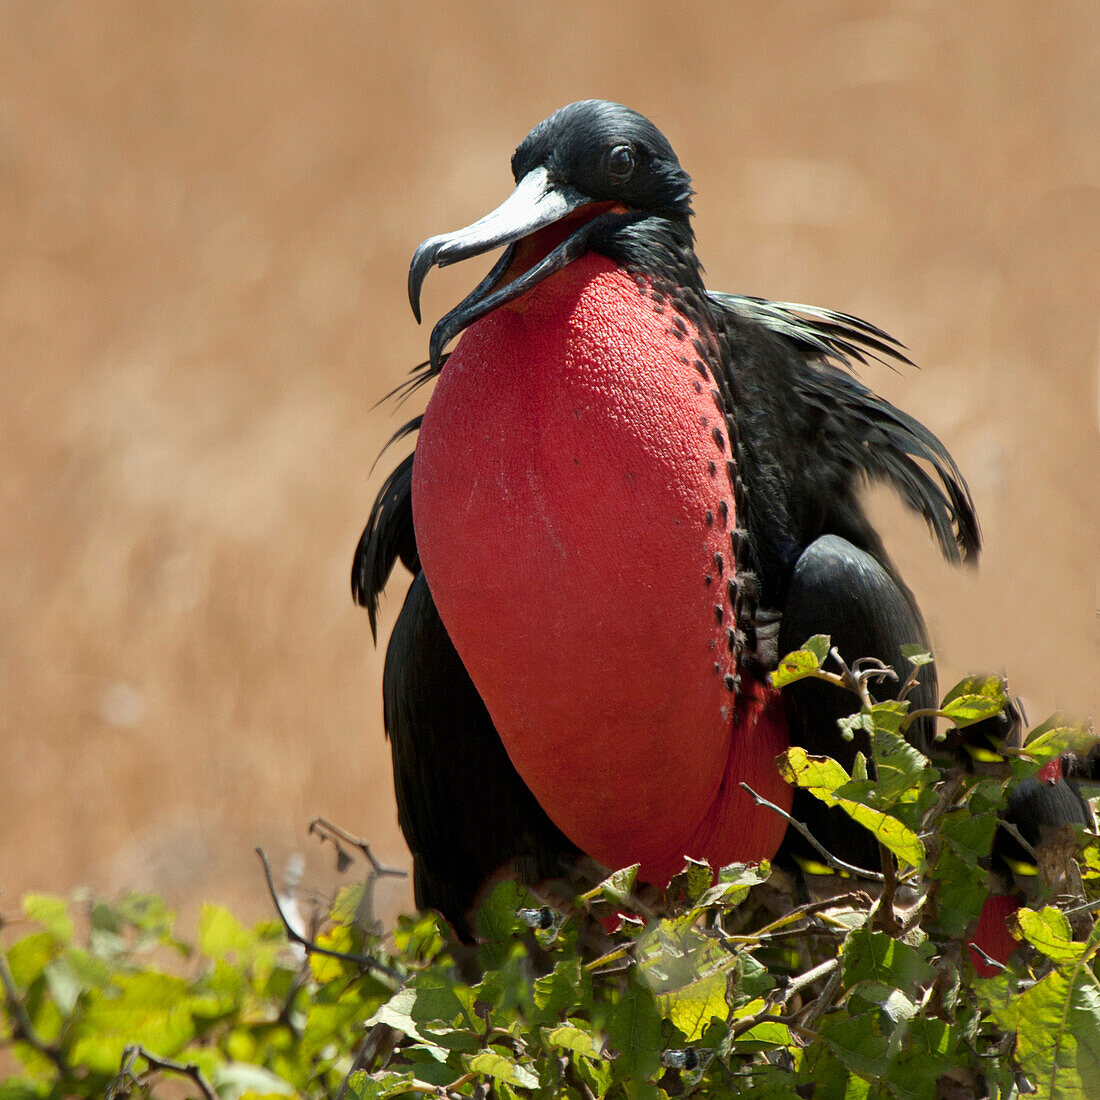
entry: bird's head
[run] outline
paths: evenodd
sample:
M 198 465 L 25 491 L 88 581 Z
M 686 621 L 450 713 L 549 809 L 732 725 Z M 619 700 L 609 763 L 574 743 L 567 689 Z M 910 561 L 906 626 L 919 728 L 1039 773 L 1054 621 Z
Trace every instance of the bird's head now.
M 507 245 L 506 250 L 483 281 L 434 327 L 430 344 L 432 370 L 437 370 L 445 344 L 484 314 L 510 301 L 591 249 L 623 261 L 669 250 L 670 261 L 688 256 L 692 271 L 697 269 L 691 249 L 691 184 L 668 141 L 647 118 L 623 106 L 600 100 L 587 100 L 565 106 L 537 125 L 517 148 L 511 162 L 517 187 L 502 205 L 468 227 L 427 239 L 416 250 L 409 271 L 409 297 L 415 316 L 420 319 L 419 299 L 423 280 L 432 266 L 445 266 Z

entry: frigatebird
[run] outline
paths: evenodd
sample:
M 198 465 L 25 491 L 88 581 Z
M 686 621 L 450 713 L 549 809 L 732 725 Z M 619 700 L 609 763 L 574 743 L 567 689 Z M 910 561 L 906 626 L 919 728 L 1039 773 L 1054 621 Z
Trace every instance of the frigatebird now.
M 907 361 L 903 347 L 879 328 L 841 312 L 708 291 L 694 246 L 690 181 L 665 137 L 647 118 L 619 104 L 591 99 L 562 108 L 532 129 L 511 158 L 516 190 L 496 210 L 463 229 L 424 240 L 410 263 L 409 296 L 416 319 L 426 272 L 504 247 L 488 274 L 431 332 L 429 359 L 415 369 L 407 389 L 438 380 L 426 409 L 394 437 L 420 432 L 415 449 L 384 482 L 356 552 L 351 585 L 376 634 L 379 596 L 398 558 L 415 575 L 387 649 L 383 687 L 400 823 L 413 854 L 416 904 L 441 911 L 461 933 L 482 886 L 503 868 L 529 881 L 556 877 L 584 856 L 610 868 L 640 862 L 642 879 L 661 885 L 691 856 L 718 865 L 773 856 L 783 841 L 785 821 L 750 801 L 742 782 L 783 808 L 793 801 L 773 762 L 792 743 L 850 764 L 865 744 L 841 739 L 836 720 L 852 708 L 840 693 L 810 681 L 777 693 L 767 679 L 779 656 L 815 634 L 829 634 L 842 655 L 904 667 L 902 645 L 928 643 L 925 623 L 860 503 L 865 482 L 887 482 L 921 515 L 948 561 L 972 561 L 981 546 L 973 500 L 954 460 L 931 431 L 857 381 L 849 368 L 869 357 Z M 793 811 L 840 857 L 874 867 L 878 844 L 848 818 L 796 794 Z M 936 701 L 935 675 L 926 667 L 911 698 L 922 709 Z M 932 729 L 917 724 L 909 737 L 927 750 Z

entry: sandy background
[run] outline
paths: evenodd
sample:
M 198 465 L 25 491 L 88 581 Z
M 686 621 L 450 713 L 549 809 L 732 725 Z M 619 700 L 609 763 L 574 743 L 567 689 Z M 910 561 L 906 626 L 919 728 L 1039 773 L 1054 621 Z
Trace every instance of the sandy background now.
M 822 304 L 866 316 L 907 342 L 922 372 L 867 369 L 864 378 L 938 431 L 971 479 L 988 547 L 979 575 L 959 575 L 941 564 L 921 525 L 884 496 L 874 507 L 932 625 L 947 676 L 1006 668 L 1038 719 L 1054 707 L 1096 711 L 1097 351 L 1100 315 L 1100 10 L 1096 2 L 747 2 L 679 9 L 652 2 L 458 5 L 370 2 L 46 3 L 10 0 L 0 6 L 0 886 L 4 911 L 27 889 L 157 887 L 188 912 L 207 897 L 266 913 L 253 844 L 267 845 L 277 864 L 304 850 L 312 883 L 331 885 L 330 861 L 304 835 L 310 816 L 323 813 L 370 838 L 383 858 L 407 859 L 395 820 L 379 702 L 381 658 L 347 589 L 351 555 L 382 475 L 370 465 L 399 414 L 373 405 L 427 349 L 405 303 L 406 262 L 420 239 L 477 218 L 509 192 L 508 156 L 528 129 L 558 105 L 591 95 L 617 99 L 650 114 L 667 133 L 697 183 L 699 249 L 713 287 Z M 481 276 L 477 265 L 432 275 L 425 290 L 425 318 L 435 319 Z M 395 578 L 383 615 L 387 631 L 408 577 Z M 386 911 L 407 900 L 391 889 Z

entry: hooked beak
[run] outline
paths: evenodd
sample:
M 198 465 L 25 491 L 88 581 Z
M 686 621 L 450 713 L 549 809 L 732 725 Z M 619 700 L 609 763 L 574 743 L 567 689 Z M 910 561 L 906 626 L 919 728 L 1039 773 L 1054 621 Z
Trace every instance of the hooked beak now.
M 479 318 L 524 293 L 528 289 L 585 253 L 592 230 L 629 211 L 618 203 L 596 202 L 572 187 L 555 184 L 544 167 L 538 167 L 526 174 L 509 197 L 498 208 L 464 229 L 426 239 L 415 251 L 410 267 L 408 285 L 410 303 L 416 320 L 420 322 L 420 291 L 426 275 L 433 266 L 446 266 L 505 245 L 509 246 L 479 285 L 435 325 L 430 338 L 429 357 L 433 373 L 439 371 L 442 352 L 448 342 Z M 580 211 L 589 216 L 577 219 L 579 227 L 533 264 L 520 247 L 526 237 L 566 219 Z

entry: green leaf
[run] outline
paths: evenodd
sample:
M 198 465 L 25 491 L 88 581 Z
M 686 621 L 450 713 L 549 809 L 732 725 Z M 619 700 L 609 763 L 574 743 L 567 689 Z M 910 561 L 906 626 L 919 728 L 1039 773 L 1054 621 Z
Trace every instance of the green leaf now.
M 536 979 L 533 997 L 535 1004 L 548 1017 L 554 1017 L 581 1001 L 581 977 L 579 960 L 575 957 L 567 957 L 557 962 L 550 973 Z
M 485 902 L 478 911 L 476 921 L 480 943 L 479 958 L 484 967 L 493 968 L 502 966 L 516 942 L 516 937 L 527 930 L 517 918 L 518 910 L 531 902 L 529 896 L 516 881 L 506 880 L 495 885 Z
M 941 821 L 940 836 L 962 860 L 972 865 L 976 865 L 977 861 L 989 855 L 997 825 L 997 815 L 995 811 L 974 812 L 964 809 L 947 814 Z
M 661 1020 L 652 992 L 637 982 L 632 982 L 620 1001 L 609 1012 L 606 1025 L 608 1037 L 614 1048 L 620 1052 L 614 1063 L 614 1075 L 617 1080 L 634 1079 L 647 1080 L 659 1069 L 661 1042 Z
M 961 937 L 971 923 L 977 920 L 988 892 L 988 875 L 977 867 L 973 861 L 965 862 L 946 844 L 941 851 L 933 871 L 934 877 L 939 882 L 937 920 L 944 933 L 953 937 Z
M 49 991 L 55 1005 L 65 1017 L 70 1016 L 76 1008 L 83 985 L 80 975 L 66 954 L 46 965 L 44 974 Z
M 111 1072 L 118 1067 L 124 1047 L 129 1044 L 139 1044 L 163 1056 L 172 1057 L 194 1036 L 194 1024 L 189 1008 L 189 989 L 185 980 L 165 974 L 148 971 L 115 977 L 115 990 L 94 990 L 89 992 L 83 1012 L 73 1031 L 72 1058 L 74 1063 L 85 1063 L 98 1072 Z
M 779 770 L 783 778 L 790 784 L 807 789 L 824 800 L 824 795 L 830 795 L 838 788 L 848 782 L 850 778 L 841 764 L 829 757 L 811 755 L 799 747 L 793 747 L 779 757 Z
M 573 1059 L 573 1064 L 578 1075 L 596 1097 L 603 1097 L 609 1089 L 612 1075 L 612 1064 L 601 1058 L 591 1058 L 583 1056 L 578 1056 Z
M 714 874 L 709 863 L 688 858 L 684 868 L 671 879 L 666 890 L 666 895 L 671 905 L 686 903 L 690 905 L 697 903 L 714 881 Z
M 256 944 L 256 936 L 247 929 L 225 908 L 205 903 L 202 908 L 198 926 L 200 950 L 211 958 L 217 959 L 235 953 L 241 957 L 246 957 Z
M 294 1095 L 296 1091 L 293 1085 L 269 1070 L 260 1066 L 234 1062 L 230 1062 L 218 1066 L 213 1072 L 211 1081 L 218 1094 L 219 1100 L 237 1100 L 247 1094 L 272 1095 Z
M 1093 730 L 1086 725 L 1073 722 L 1062 716 L 1055 715 L 1030 732 L 1024 748 L 1026 755 L 1039 763 L 1044 764 L 1066 752 L 1085 754 L 1097 744 L 1097 736 Z
M 779 688 L 802 679 L 820 670 L 830 650 L 831 643 L 828 635 L 815 635 L 806 642 L 801 649 L 792 652 L 784 657 L 770 677 L 772 686 Z
M 593 1058 L 600 1057 L 602 1052 L 602 1042 L 598 1041 L 594 1035 L 577 1022 L 543 1029 L 545 1041 L 550 1045 Z
M 874 756 L 877 767 L 877 779 L 874 786 L 876 807 L 884 809 L 894 804 L 902 796 L 922 783 L 933 783 L 939 774 L 930 767 L 929 759 L 896 733 L 905 712 L 886 708 L 889 704 L 877 704 L 873 712 L 876 725 L 874 737 Z M 879 723 L 885 715 L 890 715 L 887 728 Z
M 916 644 L 904 644 L 899 647 L 902 654 L 909 662 L 913 667 L 922 667 L 933 663 L 933 658 L 932 654 L 926 651 L 923 646 Z
M 347 1095 L 353 1100 L 389 1100 L 394 1097 L 413 1095 L 408 1087 L 416 1080 L 411 1072 L 400 1073 L 389 1071 L 383 1071 L 369 1074 L 364 1071 L 357 1071 L 348 1078 Z
M 791 1045 L 791 1030 L 787 1025 L 770 1021 L 763 1021 L 738 1036 L 732 1043 L 739 1053 L 749 1053 L 770 1050 Z M 764 1012 L 767 1006 L 764 998 L 757 998 L 740 1007 L 737 1011 L 731 1023 L 740 1023 Z
M 843 945 L 842 960 L 845 985 L 849 987 L 864 981 L 873 981 L 891 989 L 913 989 L 931 981 L 934 976 L 934 969 L 924 958 L 921 952 L 887 934 L 864 927 L 850 934 Z
M 361 946 L 360 938 L 354 926 L 336 924 L 314 937 L 316 944 L 323 949 L 347 955 L 357 954 Z M 309 968 L 315 980 L 322 983 L 336 980 L 344 976 L 349 976 L 358 972 L 357 966 L 348 960 L 313 952 L 308 955 Z
M 861 734 L 869 737 L 873 735 L 875 727 L 873 716 L 868 712 L 861 711 L 837 720 L 837 724 L 842 738 L 847 741 L 851 741 Z
M 72 941 L 74 933 L 73 923 L 68 914 L 67 905 L 64 899 L 49 895 L 31 894 L 23 898 L 22 907 L 25 915 L 43 926 L 50 935 L 61 945 L 67 945 Z
M 898 734 L 909 709 L 909 702 L 902 700 L 887 700 L 872 705 L 870 712 L 875 730 L 885 733 Z M 903 741 L 918 757 L 923 756 Z
M 764 860 L 757 864 L 735 863 L 727 865 L 720 869 L 717 882 L 698 897 L 697 910 L 713 907 L 731 909 L 739 905 L 744 901 L 752 887 L 767 881 L 771 873 L 770 861 Z
M 1082 958 L 1088 949 L 1086 944 L 1074 941 L 1068 919 L 1058 908 L 1048 906 L 1038 911 L 1023 907 L 1015 913 L 1008 923 L 1016 925 L 1017 931 L 1042 953 L 1057 963 L 1073 962 Z
M 404 915 L 398 918 L 398 926 L 392 934 L 397 951 L 409 956 L 412 962 L 425 963 L 432 961 L 443 949 L 444 944 L 439 925 L 439 918 L 432 912 L 418 914 L 415 918 Z
M 873 1077 L 882 1077 L 887 1067 L 888 1039 L 879 1032 L 876 1013 L 869 1012 L 858 1016 L 834 1016 L 827 1019 L 821 1028 L 822 1036 L 833 1052 L 847 1067 L 861 1074 Z
M 736 966 L 736 956 L 727 951 L 715 937 L 703 935 L 695 925 L 694 912 L 678 918 L 661 920 L 637 940 L 636 954 L 640 976 L 653 990 L 660 1010 L 684 1035 L 688 1043 L 696 1043 L 713 1018 L 725 1020 L 729 1011 L 726 999 L 727 973 Z
M 631 894 L 633 890 L 640 864 L 635 864 L 616 871 L 592 889 L 581 895 L 582 899 L 586 901 L 596 901 L 601 900 L 616 906 L 628 905 Z
M 1009 702 L 1003 678 L 995 677 L 969 677 L 961 681 L 947 693 L 941 706 L 942 712 L 952 720 L 957 727 L 962 728 L 1000 713 Z
M 1057 969 L 1020 995 L 996 1001 L 991 1005 L 992 1015 L 1004 1029 L 1017 1031 L 1016 1055 L 1022 1068 L 1036 1086 L 1038 1097 L 1062 1100 L 1094 1100 L 1100 1080 L 1100 986 L 1091 971 L 1080 963 Z
M 59 952 L 58 940 L 49 932 L 40 932 L 28 935 L 15 942 L 7 951 L 7 960 L 16 985 L 25 990 L 42 975 L 46 967 Z
M 466 1055 L 463 1060 L 468 1072 L 489 1076 L 517 1087 L 528 1089 L 537 1088 L 539 1084 L 538 1077 L 529 1069 L 510 1060 L 495 1050 L 486 1050 L 474 1055 Z
M 833 793 L 850 780 L 840 763 L 828 757 L 812 756 L 799 747 L 793 747 L 779 758 L 780 773 L 787 782 L 808 790 L 828 806 L 839 806 L 855 820 L 866 828 L 904 863 L 918 868 L 924 864 L 924 848 L 918 836 L 898 819 L 872 807 L 849 799 L 835 797 Z

